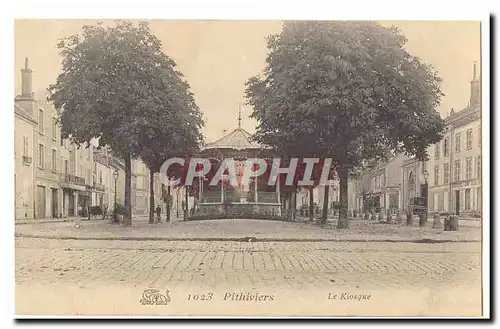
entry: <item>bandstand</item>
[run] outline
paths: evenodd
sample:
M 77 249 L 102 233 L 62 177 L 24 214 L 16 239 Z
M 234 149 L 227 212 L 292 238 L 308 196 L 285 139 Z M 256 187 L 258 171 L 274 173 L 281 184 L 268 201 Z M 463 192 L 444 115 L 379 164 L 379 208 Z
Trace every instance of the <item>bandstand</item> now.
M 212 216 L 219 218 L 231 218 L 273 216 L 281 216 L 279 177 L 275 186 L 268 186 L 268 175 L 263 175 L 257 178 L 251 178 L 249 182 L 242 182 L 242 178 L 246 160 L 254 158 L 267 158 L 271 156 L 270 149 L 262 146 L 251 140 L 251 134 L 244 130 L 239 123 L 237 128 L 228 134 L 217 140 L 204 146 L 201 151 L 201 157 L 210 159 L 212 163 L 219 163 L 228 158 L 234 160 L 237 186 L 229 185 L 229 179 L 223 179 L 217 186 L 210 186 L 208 180 L 201 180 L 198 184 L 198 190 L 195 207 L 195 215 Z

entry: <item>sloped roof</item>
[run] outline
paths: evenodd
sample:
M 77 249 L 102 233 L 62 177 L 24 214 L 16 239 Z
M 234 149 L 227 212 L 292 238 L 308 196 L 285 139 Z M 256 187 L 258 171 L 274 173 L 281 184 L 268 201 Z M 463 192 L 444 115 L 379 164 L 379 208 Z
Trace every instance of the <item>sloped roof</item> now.
M 35 120 L 31 114 L 23 108 L 17 104 L 15 102 L 14 104 L 14 112 L 19 115 L 34 122 L 35 122 Z
M 252 135 L 243 129 L 241 128 L 237 128 L 230 133 L 215 141 L 206 145 L 202 150 L 215 149 L 233 149 L 237 150 L 252 149 L 261 149 L 262 147 L 261 145 L 255 142 L 251 141 Z

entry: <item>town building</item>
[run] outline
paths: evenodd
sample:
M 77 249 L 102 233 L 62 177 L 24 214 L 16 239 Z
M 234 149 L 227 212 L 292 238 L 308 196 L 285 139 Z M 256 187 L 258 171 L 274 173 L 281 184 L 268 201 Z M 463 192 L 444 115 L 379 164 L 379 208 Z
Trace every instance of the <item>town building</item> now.
M 95 191 L 92 197 L 92 204 L 96 206 L 107 207 L 108 209 L 110 204 L 112 205 L 114 201 L 111 197 L 114 192 L 114 180 L 112 175 L 114 170 L 112 168 L 110 162 L 110 156 L 107 149 L 100 150 L 94 149 L 93 157 L 94 163 L 94 172 L 93 174 L 94 182 L 93 186 Z
M 33 219 L 35 216 L 35 203 L 34 199 L 35 187 L 35 173 L 33 159 L 35 152 L 34 148 L 35 132 L 37 122 L 33 117 L 32 113 L 28 112 L 29 107 L 26 109 L 15 103 L 14 105 L 15 123 L 15 171 L 14 175 L 15 189 L 15 219 Z M 29 97 L 24 101 L 29 104 Z
M 404 165 L 405 189 L 407 196 L 405 200 L 405 206 L 409 205 L 411 197 L 428 195 L 428 212 L 449 212 L 464 216 L 478 216 L 482 213 L 481 150 L 482 137 L 481 128 L 481 99 L 480 76 L 476 72 L 476 64 L 474 64 L 473 78 L 471 82 L 470 100 L 467 107 L 459 111 L 452 109 L 445 119 L 445 132 L 442 140 L 428 148 L 429 160 L 423 163 L 410 158 Z M 426 171 L 428 177 L 426 182 L 424 175 Z M 425 190 L 428 185 L 428 191 Z
M 77 146 L 61 136 L 59 121 L 60 114 L 48 100 L 46 92 L 36 96 L 32 89 L 32 71 L 26 58 L 24 67 L 21 71 L 21 93 L 14 98 L 15 128 L 15 219 L 34 218 L 55 218 L 77 216 L 88 216 L 88 206 L 105 205 L 112 209 L 114 202 L 114 182 L 113 174 L 116 169 L 119 173 L 117 181 L 117 203 L 124 204 L 125 175 L 123 162 L 115 157 L 106 149 L 96 151 L 95 141 L 87 145 Z M 132 202 L 134 202 L 136 193 L 134 188 L 136 179 L 133 172 L 132 179 Z
M 150 190 L 149 183 L 150 179 L 149 175 L 149 171 L 145 163 L 138 159 L 134 159 L 132 162 L 132 184 L 134 193 L 132 195 L 132 213 L 137 214 L 144 215 L 149 214 L 149 206 Z
M 403 193 L 402 188 L 403 182 L 402 165 L 406 158 L 402 153 L 389 156 L 388 160 L 380 163 L 368 170 L 364 171 L 360 177 L 356 179 L 349 180 L 348 187 L 348 206 L 349 210 L 363 211 L 367 210 L 386 211 L 396 211 L 400 209 L 402 204 Z

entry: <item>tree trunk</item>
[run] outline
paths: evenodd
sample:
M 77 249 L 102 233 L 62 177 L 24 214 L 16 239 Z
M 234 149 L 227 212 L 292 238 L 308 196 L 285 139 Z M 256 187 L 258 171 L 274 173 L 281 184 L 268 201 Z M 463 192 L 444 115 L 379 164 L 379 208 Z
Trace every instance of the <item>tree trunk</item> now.
M 124 155 L 125 169 L 125 185 L 124 204 L 125 212 L 123 216 L 123 221 L 125 226 L 132 226 L 131 201 L 131 182 L 132 170 L 131 158 L 130 154 Z
M 292 205 L 293 197 L 292 192 L 291 190 L 288 194 L 288 220 L 292 220 L 293 216 L 292 214 L 293 208 L 293 203 Z
M 296 219 L 297 205 L 297 186 L 295 186 L 294 192 L 293 207 L 292 216 L 292 220 L 294 220 Z
M 171 210 L 171 202 L 170 197 L 171 191 L 171 187 L 169 184 L 167 187 L 167 197 L 166 220 L 168 222 L 170 222 Z
M 324 190 L 323 210 L 322 213 L 322 224 L 326 224 L 327 222 L 328 213 L 329 197 L 329 193 L 330 187 L 329 185 L 325 185 Z
M 339 218 L 337 228 L 342 229 L 348 228 L 348 219 L 347 215 L 348 203 L 348 170 L 344 166 L 340 166 L 338 174 L 339 174 L 339 178 L 340 182 L 339 183 L 340 187 L 339 194 L 340 192 L 339 199 L 340 206 L 339 211 Z
M 188 220 L 187 219 L 189 216 L 189 211 L 188 202 L 189 198 L 188 187 L 187 185 L 185 188 L 185 203 L 184 216 L 184 220 Z
M 309 192 L 309 220 L 313 221 L 314 219 L 314 208 L 313 204 L 314 202 L 313 187 L 310 187 Z
M 149 187 L 150 191 L 149 206 L 149 224 L 153 224 L 154 222 L 155 207 L 154 198 L 154 173 L 151 169 L 150 171 L 150 178 Z

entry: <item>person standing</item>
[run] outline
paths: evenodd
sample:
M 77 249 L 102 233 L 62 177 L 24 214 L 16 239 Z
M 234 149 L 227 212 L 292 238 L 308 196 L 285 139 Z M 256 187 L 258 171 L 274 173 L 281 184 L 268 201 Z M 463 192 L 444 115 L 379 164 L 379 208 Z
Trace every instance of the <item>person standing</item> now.
M 158 204 L 156 210 L 157 218 L 157 222 L 160 223 L 161 221 L 161 208 Z

